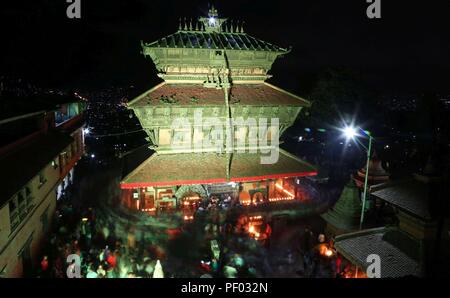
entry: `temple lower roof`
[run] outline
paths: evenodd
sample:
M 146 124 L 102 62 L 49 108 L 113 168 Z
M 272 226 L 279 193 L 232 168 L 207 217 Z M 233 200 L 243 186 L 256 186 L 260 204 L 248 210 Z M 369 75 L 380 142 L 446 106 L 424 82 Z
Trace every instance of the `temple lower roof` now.
M 208 184 L 234 182 L 255 181 L 269 179 L 308 176 L 317 175 L 316 169 L 311 165 L 280 149 L 278 161 L 273 164 L 261 164 L 261 153 L 234 153 L 231 161 L 230 180 L 228 181 L 226 176 L 227 160 L 226 154 L 208 153 L 161 154 L 156 153 L 149 158 L 121 181 L 121 188 L 126 189 L 143 187 L 158 186 L 186 185 L 191 184 Z
M 146 92 L 129 103 L 129 107 L 160 106 L 186 106 L 225 105 L 224 92 L 222 89 L 208 88 L 198 84 L 174 84 L 162 83 Z M 236 84 L 232 86 L 230 94 L 230 104 L 269 106 L 285 105 L 300 106 L 310 106 L 310 102 L 300 97 L 267 83 L 260 84 Z

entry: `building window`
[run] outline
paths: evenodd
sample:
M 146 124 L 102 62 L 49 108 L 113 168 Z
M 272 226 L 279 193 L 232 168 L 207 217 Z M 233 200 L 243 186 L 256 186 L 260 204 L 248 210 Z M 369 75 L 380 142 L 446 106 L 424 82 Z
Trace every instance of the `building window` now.
M 247 127 L 235 127 L 234 135 L 235 141 L 236 146 L 245 146 L 247 141 Z
M 39 175 L 39 187 L 40 187 L 46 183 L 46 181 L 47 181 L 43 172 L 40 172 Z
M 11 231 L 14 231 L 17 227 L 27 216 L 32 210 L 34 206 L 34 202 L 31 189 L 27 185 L 17 193 L 15 197 L 9 201 L 9 209 L 10 219 Z
M 159 145 L 170 145 L 171 143 L 171 129 L 160 129 L 159 132 Z
M 192 138 L 192 133 L 191 129 L 186 129 L 182 128 L 184 129 L 175 129 L 174 131 L 174 135 L 172 141 L 172 145 L 177 146 L 188 146 L 191 144 Z
M 54 169 L 57 169 L 58 168 L 58 164 L 56 160 L 53 160 L 51 164 Z
M 71 155 L 72 157 L 76 156 L 76 147 L 75 143 L 73 143 L 70 145 L 70 149 Z
M 42 225 L 42 227 L 43 233 L 47 233 L 49 229 L 49 224 L 48 211 L 49 207 L 47 207 L 47 208 L 42 214 L 40 218 Z
M 12 231 L 19 225 L 20 221 L 18 215 L 17 201 L 15 197 L 14 199 L 9 202 L 9 209 L 10 219 L 11 231 Z
M 193 140 L 193 144 L 195 144 L 201 146 L 203 141 L 203 132 L 201 128 L 196 128 L 194 129 Z

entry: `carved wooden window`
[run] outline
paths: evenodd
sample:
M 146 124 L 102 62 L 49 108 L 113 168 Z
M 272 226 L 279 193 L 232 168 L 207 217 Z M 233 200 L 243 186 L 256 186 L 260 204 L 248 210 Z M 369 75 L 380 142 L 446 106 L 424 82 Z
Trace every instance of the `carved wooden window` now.
M 170 145 L 171 143 L 171 133 L 172 133 L 171 129 L 160 129 L 159 132 L 159 145 Z

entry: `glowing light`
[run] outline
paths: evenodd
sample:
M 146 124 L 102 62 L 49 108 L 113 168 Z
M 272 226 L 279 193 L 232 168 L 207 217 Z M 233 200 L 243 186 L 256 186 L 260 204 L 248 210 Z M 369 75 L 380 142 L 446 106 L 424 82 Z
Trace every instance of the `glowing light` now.
M 91 158 L 95 158 L 95 154 L 91 154 Z
M 343 130 L 343 132 L 346 138 L 348 139 L 352 139 L 357 135 L 356 130 L 355 128 L 350 126 L 346 126 Z
M 262 219 L 262 216 L 260 215 L 256 216 L 252 216 L 248 218 L 251 220 L 257 220 Z
M 90 129 L 88 128 L 86 128 L 83 130 L 84 134 L 88 135 L 90 133 Z
M 213 26 L 215 25 L 216 21 L 217 20 L 213 17 L 210 17 L 209 20 L 208 19 L 210 25 Z
M 334 255 L 334 251 L 328 247 L 329 246 L 325 244 L 321 244 L 319 250 L 320 250 L 320 254 L 327 257 L 332 257 Z
M 275 198 L 269 198 L 270 203 L 271 202 L 284 201 L 294 200 L 294 197 L 277 197 Z
M 85 217 L 83 218 L 82 219 L 83 222 L 87 222 L 88 220 L 89 219 Z
M 191 201 L 195 201 L 200 200 L 200 198 L 196 196 L 194 197 L 185 197 L 183 200 L 186 202 Z
M 290 192 L 282 187 L 280 184 L 275 184 L 275 186 L 286 194 L 293 198 L 296 196 Z
M 144 208 L 146 209 L 141 209 L 141 211 L 146 212 L 152 212 L 156 211 L 156 208 Z

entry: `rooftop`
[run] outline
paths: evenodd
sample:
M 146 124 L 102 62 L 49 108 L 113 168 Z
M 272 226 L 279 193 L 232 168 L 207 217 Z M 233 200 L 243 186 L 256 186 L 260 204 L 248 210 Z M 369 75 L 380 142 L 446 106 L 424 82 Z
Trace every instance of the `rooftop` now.
M 335 246 L 338 252 L 354 264 L 358 265 L 366 270 L 368 266 L 367 257 L 372 254 L 380 255 L 381 263 L 381 278 L 395 278 L 409 276 L 414 276 L 419 277 L 422 275 L 419 263 L 419 244 L 407 235 L 396 228 L 378 228 L 376 229 L 366 230 L 358 232 L 341 235 L 336 237 Z
M 174 84 L 162 83 L 143 94 L 129 103 L 130 107 L 157 106 L 159 105 L 164 106 L 171 105 L 169 106 L 224 105 L 225 101 L 224 91 L 222 89 L 208 88 L 198 84 Z M 310 104 L 307 100 L 267 83 L 260 84 L 236 84 L 231 87 L 230 96 L 230 101 L 231 105 L 239 103 L 241 105 L 249 105 L 272 106 L 282 105 L 301 106 L 309 106 Z M 168 98 L 171 100 L 169 104 Z
M 227 161 L 226 154 L 206 153 L 162 154 L 154 154 L 122 180 L 121 188 L 134 188 L 152 186 L 163 186 L 193 184 L 209 184 L 231 182 L 256 181 L 258 180 L 316 175 L 316 171 L 314 167 L 282 150 L 280 150 L 279 158 L 277 162 L 273 164 L 261 164 L 261 154 L 241 153 L 235 153 L 232 158 L 230 176 L 230 181 L 227 181 L 226 176 Z
M 212 6 L 207 17 L 201 17 L 196 20 L 180 19 L 179 27 L 177 32 L 166 37 L 160 39 L 151 43 L 142 44 L 143 46 L 153 48 L 192 48 L 215 49 L 254 51 L 268 51 L 284 53 L 288 50 L 253 37 L 244 32 L 243 22 L 229 20 L 226 18 L 220 18 L 216 9 Z
M 433 184 L 428 183 L 414 179 L 409 179 L 407 180 L 400 181 L 393 183 L 387 183 L 378 185 L 372 188 L 371 195 L 396 206 L 405 211 L 411 214 L 419 217 L 423 219 L 432 219 L 431 203 L 433 198 L 433 192 L 435 189 Z
M 177 32 L 150 43 L 144 43 L 143 46 L 151 48 L 186 48 L 217 49 L 250 51 L 267 51 L 283 53 L 287 53 L 288 50 L 251 36 L 245 33 L 235 32 L 217 32 L 195 31 L 177 31 Z

